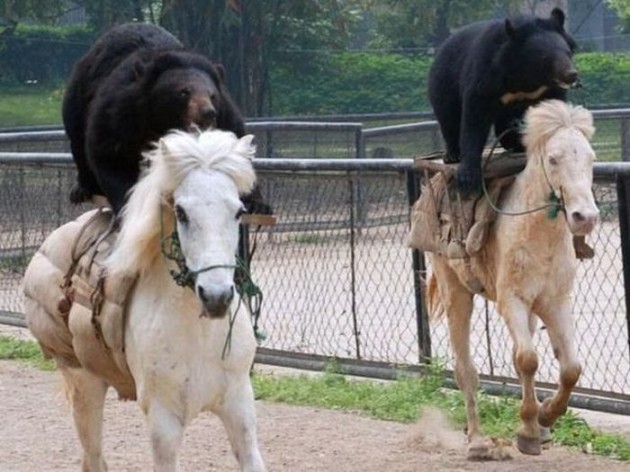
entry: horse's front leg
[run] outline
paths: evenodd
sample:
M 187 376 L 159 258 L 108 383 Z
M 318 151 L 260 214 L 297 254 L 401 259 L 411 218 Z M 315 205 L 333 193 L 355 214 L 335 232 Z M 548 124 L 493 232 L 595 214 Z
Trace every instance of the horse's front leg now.
M 538 412 L 539 406 L 535 391 L 535 377 L 538 367 L 538 357 L 533 346 L 532 333 L 535 326 L 534 319 L 528 306 L 518 297 L 513 294 L 507 297 L 500 297 L 497 306 L 507 325 L 514 344 L 513 349 L 513 362 L 522 386 L 522 401 L 520 410 L 521 426 L 517 432 L 517 446 L 520 451 L 525 454 L 537 455 L 541 453 L 541 447 L 540 430 L 538 422 Z
M 555 355 L 559 363 L 560 370 L 559 387 L 554 396 L 544 400 L 538 415 L 538 421 L 542 427 L 549 428 L 554 424 L 558 417 L 566 412 L 570 395 L 581 374 L 582 368 L 578 360 L 574 341 L 575 331 L 570 301 L 566 300 L 560 306 L 545 310 L 540 310 L 539 316 L 544 323 Z
M 152 399 L 149 403 L 149 405 L 145 412 L 147 416 L 155 472 L 174 472 L 178 470 L 178 459 L 179 449 L 182 441 L 184 428 L 184 421 L 175 413 L 166 409 L 158 399 Z
M 215 411 L 225 426 L 232 449 L 243 472 L 262 472 L 266 470 L 258 445 L 254 396 L 248 373 L 244 373 L 242 377 L 236 379 L 228 385 L 225 395 L 224 400 Z

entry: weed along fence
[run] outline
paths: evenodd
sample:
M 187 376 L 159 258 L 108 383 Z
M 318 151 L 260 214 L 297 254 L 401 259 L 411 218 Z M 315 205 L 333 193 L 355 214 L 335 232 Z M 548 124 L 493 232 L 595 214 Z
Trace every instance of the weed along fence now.
M 424 256 L 406 247 L 410 203 L 417 199 L 418 186 L 411 159 L 398 159 L 433 150 L 441 145 L 434 124 L 363 129 L 359 123 L 311 124 L 308 130 L 295 123 L 290 130 L 277 123 L 252 123 L 261 158 L 256 165 L 264 194 L 274 208 L 279 222 L 274 227 L 250 228 L 250 246 L 255 248 L 251 274 L 264 293 L 260 326 L 268 335 L 259 352 L 258 361 L 302 368 L 322 368 L 330 357 L 337 357 L 339 366 L 348 372 L 375 377 L 394 377 L 399 367 L 414 371 L 426 357 L 451 367 L 446 324 L 428 325 L 418 275 L 424 276 Z M 573 402 L 577 406 L 630 414 L 630 342 L 629 338 L 630 288 L 630 162 L 600 162 L 610 155 L 629 157 L 626 121 L 630 112 L 599 116 L 595 191 L 603 219 L 589 241 L 596 251 L 595 259 L 581 262 L 574 297 L 578 350 L 585 369 Z M 54 228 L 90 207 L 72 207 L 66 200 L 76 175 L 61 132 L 42 131 L 55 139 L 28 142 L 28 133 L 14 133 L 10 139 L 0 134 L 0 197 L 0 322 L 23 325 L 20 283 L 24 269 L 34 251 Z M 511 343 L 506 329 L 491 305 L 478 298 L 475 309 L 472 347 L 486 388 L 499 392 L 510 391 L 517 385 L 512 365 Z M 540 359 L 540 388 L 555 384 L 558 374 L 543 328 L 537 337 Z M 393 150 L 393 158 L 369 159 L 369 154 L 378 147 Z M 399 134 L 408 135 L 411 145 Z

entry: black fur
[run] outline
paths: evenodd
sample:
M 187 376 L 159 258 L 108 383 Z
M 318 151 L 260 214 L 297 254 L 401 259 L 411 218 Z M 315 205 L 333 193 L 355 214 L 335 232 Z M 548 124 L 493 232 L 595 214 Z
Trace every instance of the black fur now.
M 527 107 L 547 98 L 566 99 L 566 88 L 579 79 L 571 59 L 576 44 L 564 28 L 564 13 L 559 9 L 554 9 L 550 17 L 545 19 L 522 15 L 511 20 L 474 23 L 454 33 L 439 49 L 429 75 L 429 97 L 446 143 L 448 162 L 460 162 L 456 176 L 459 189 L 465 193 L 479 191 L 481 184 L 481 155 L 493 124 L 497 137 L 521 121 Z M 514 151 L 523 151 L 518 131 L 511 130 L 501 138 L 502 147 Z M 501 100 L 519 93 L 532 93 L 544 86 L 546 90 L 537 97 L 523 98 L 506 103 Z
M 223 67 L 214 65 L 203 56 L 186 50 L 178 40 L 165 30 L 154 25 L 131 23 L 112 28 L 95 42 L 91 49 L 77 62 L 71 75 L 63 103 L 63 120 L 78 171 L 78 183 L 71 193 L 71 201 L 75 203 L 86 201 L 94 195 L 105 195 L 117 215 L 124 205 L 128 193 L 139 177 L 141 152 L 171 129 L 188 129 L 193 125 L 203 129 L 212 126 L 231 131 L 241 138 L 245 133 L 244 120 L 226 90 Z M 249 210 L 269 212 L 268 206 L 261 201 L 260 192 L 256 189 L 252 198 L 259 207 Z

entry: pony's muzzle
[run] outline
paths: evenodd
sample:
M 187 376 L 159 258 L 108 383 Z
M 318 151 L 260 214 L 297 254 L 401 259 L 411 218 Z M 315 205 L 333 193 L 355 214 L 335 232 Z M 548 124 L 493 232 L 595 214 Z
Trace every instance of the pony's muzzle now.
M 234 298 L 234 285 L 226 285 L 226 286 L 209 289 L 202 286 L 198 286 L 197 292 L 204 309 L 204 314 L 211 318 L 220 318 L 225 316 L 230 305 Z
M 595 211 L 591 210 L 587 211 L 574 211 L 569 214 L 569 228 L 574 235 L 580 236 L 587 235 L 593 231 L 599 219 L 599 211 L 596 209 Z

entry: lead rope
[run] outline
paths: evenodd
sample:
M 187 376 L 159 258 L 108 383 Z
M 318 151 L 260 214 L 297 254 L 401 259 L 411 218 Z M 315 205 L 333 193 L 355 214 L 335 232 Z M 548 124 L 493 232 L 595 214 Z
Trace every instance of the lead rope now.
M 508 212 L 501 209 L 493 202 L 486 185 L 485 179 L 482 176 L 482 187 L 483 193 L 490 207 L 499 214 L 507 216 L 522 216 L 540 211 L 547 210 L 547 217 L 550 219 L 555 219 L 561 211 L 565 209 L 562 193 L 562 189 L 560 189 L 560 197 L 556 192 L 550 182 L 544 165 L 544 161 L 541 156 L 541 165 L 545 179 L 550 189 L 550 193 L 548 197 L 549 203 L 536 208 L 519 212 Z M 490 151 L 489 155 L 484 165 L 484 171 L 492 158 L 501 138 L 509 132 L 514 131 L 515 126 L 504 131 L 495 139 Z

